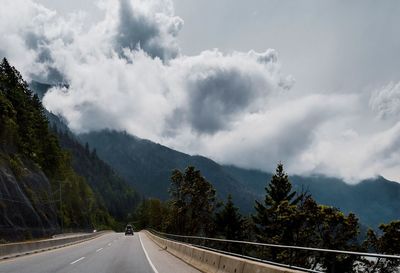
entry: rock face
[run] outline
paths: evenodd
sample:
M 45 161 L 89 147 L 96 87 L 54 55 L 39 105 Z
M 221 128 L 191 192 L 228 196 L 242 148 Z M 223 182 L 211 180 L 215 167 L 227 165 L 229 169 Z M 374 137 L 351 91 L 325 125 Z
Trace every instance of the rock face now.
M 52 194 L 50 182 L 44 174 L 33 164 L 29 162 L 19 162 L 18 167 L 14 164 L 2 159 L 0 166 L 0 239 L 7 241 L 26 239 L 33 237 L 40 237 L 54 234 L 59 228 L 56 207 L 59 203 L 53 199 L 59 196 Z

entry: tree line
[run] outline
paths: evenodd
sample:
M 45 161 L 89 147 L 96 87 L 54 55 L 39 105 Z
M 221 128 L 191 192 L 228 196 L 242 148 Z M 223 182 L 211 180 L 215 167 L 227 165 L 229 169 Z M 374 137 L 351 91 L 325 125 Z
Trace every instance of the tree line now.
M 356 215 L 352 213 L 346 215 L 337 208 L 318 204 L 307 191 L 297 192 L 293 190 L 288 176 L 285 172 L 282 164 L 278 164 L 274 175 L 265 188 L 265 197 L 263 201 L 255 201 L 255 213 L 251 215 L 242 215 L 234 203 L 232 196 L 228 196 L 226 201 L 222 202 L 217 199 L 216 191 L 210 182 L 206 180 L 196 168 L 192 166 L 187 167 L 184 171 L 174 170 L 171 175 L 170 199 L 164 202 L 158 199 L 145 199 L 137 209 L 135 221 L 139 228 L 150 228 L 171 234 L 192 235 L 274 244 L 364 252 L 370 252 L 390 254 L 400 254 L 400 221 L 394 221 L 388 224 L 381 224 L 378 231 L 369 228 L 365 236 L 360 236 L 360 224 Z M 376 259 L 367 259 L 350 255 L 277 248 L 272 247 L 259 249 L 253 247 L 249 248 L 236 244 L 226 244 L 222 247 L 228 251 L 246 254 L 275 262 L 299 266 L 311 269 L 322 269 L 328 272 L 379 272 L 383 273 L 396 272 L 400 264 L 400 260 Z

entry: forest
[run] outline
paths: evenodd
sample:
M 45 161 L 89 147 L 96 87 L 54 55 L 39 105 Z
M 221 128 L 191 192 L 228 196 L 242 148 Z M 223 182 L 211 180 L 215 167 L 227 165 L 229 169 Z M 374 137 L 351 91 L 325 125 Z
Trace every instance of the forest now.
M 390 254 L 400 254 L 400 221 L 393 221 L 387 224 L 382 224 L 378 227 L 378 231 L 370 229 L 364 234 L 360 234 L 360 226 L 357 216 L 352 213 L 346 215 L 337 208 L 318 204 L 307 191 L 294 192 L 288 176 L 285 172 L 282 164 L 278 164 L 275 173 L 266 185 L 265 192 L 265 198 L 263 202 L 255 201 L 255 214 L 241 215 L 230 195 L 225 202 L 218 201 L 215 189 L 194 166 L 190 166 L 183 171 L 174 170 L 171 176 L 170 199 L 165 202 L 155 199 L 144 200 L 137 210 L 137 224 L 140 229 L 149 228 L 169 234 L 199 236 L 241 241 L 247 241 L 281 245 L 297 246 L 315 248 Z M 350 255 L 297 251 L 275 248 L 269 248 L 258 251 L 253 248 L 245 249 L 238 245 L 217 245 L 208 246 L 225 251 L 234 252 L 284 264 L 288 264 L 310 269 L 323 269 L 327 272 L 394 272 L 400 265 L 400 260 L 382 259 L 368 259 Z

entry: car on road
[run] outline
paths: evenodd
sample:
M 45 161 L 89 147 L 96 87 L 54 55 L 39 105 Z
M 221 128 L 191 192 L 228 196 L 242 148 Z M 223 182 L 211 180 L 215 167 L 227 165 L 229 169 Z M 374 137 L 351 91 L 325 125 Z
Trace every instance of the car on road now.
M 129 223 L 126 227 L 125 231 L 125 235 L 134 235 L 133 229 L 132 225 L 129 225 Z

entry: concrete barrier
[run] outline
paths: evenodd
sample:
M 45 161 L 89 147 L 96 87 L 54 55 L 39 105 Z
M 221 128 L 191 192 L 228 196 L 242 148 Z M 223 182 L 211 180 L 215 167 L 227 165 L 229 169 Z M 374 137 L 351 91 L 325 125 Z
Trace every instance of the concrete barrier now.
M 305 273 L 302 271 L 294 270 L 253 261 L 223 254 L 216 252 L 210 251 L 187 244 L 177 242 L 159 237 L 147 231 L 147 235 L 159 246 L 166 249 L 168 252 L 177 257 L 188 264 L 205 273 Z
M 0 260 L 29 254 L 62 247 L 74 244 L 93 239 L 106 233 L 110 231 L 105 232 L 100 232 L 70 237 L 42 240 L 26 242 L 3 244 L 0 245 Z
M 199 268 L 202 272 L 217 273 L 219 269 L 221 259 L 221 255 L 215 252 L 205 250 L 204 253 L 203 259 L 203 263 L 198 266 L 198 270 Z
M 189 263 L 193 266 L 197 268 L 200 268 L 203 263 L 204 253 L 205 252 L 201 249 L 197 248 L 193 248 L 192 253 L 191 260 L 190 258 Z
M 217 273 L 243 273 L 244 263 L 245 265 L 245 261 L 246 260 L 235 257 L 224 255 L 219 255 L 221 256 L 219 265 Z
M 190 263 L 191 257 L 192 259 L 193 247 L 186 245 L 182 245 L 182 252 L 180 258 L 187 263 Z
M 180 244 L 172 242 L 170 242 L 168 247 L 167 250 L 172 253 L 172 254 L 176 256 L 180 256 L 181 253 L 179 249 Z

